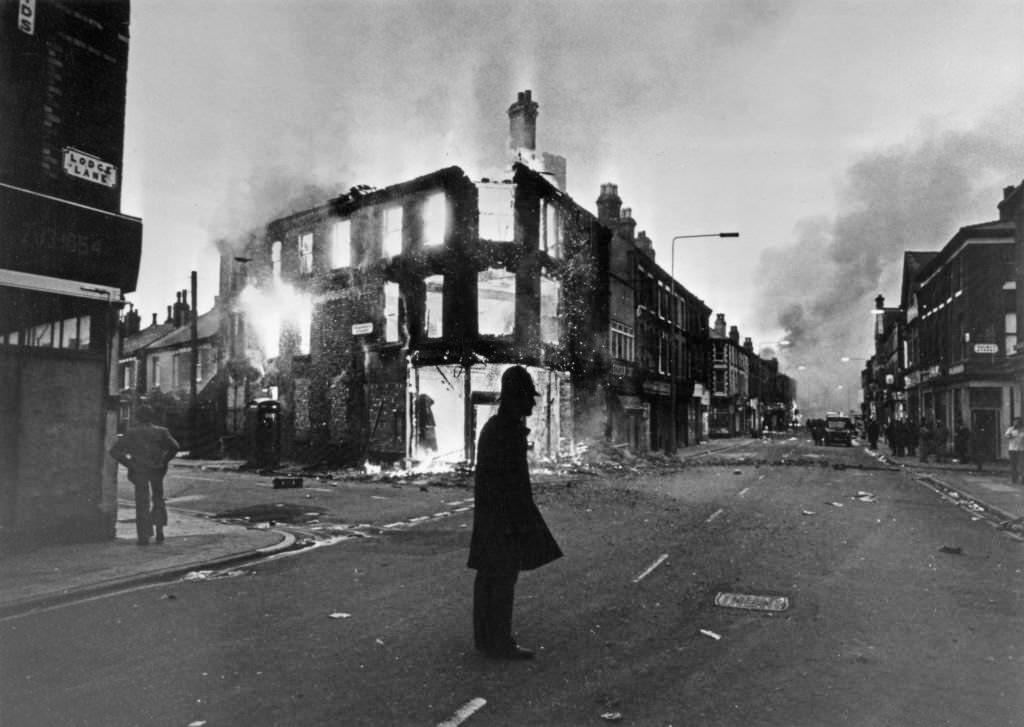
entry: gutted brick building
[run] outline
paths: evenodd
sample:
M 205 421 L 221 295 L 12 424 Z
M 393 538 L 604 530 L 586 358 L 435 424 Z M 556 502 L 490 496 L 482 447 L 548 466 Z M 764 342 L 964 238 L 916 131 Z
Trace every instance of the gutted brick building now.
M 225 260 L 225 266 L 244 265 L 245 276 L 223 275 L 229 287 L 221 292 L 235 313 L 227 322 L 232 360 L 244 359 L 259 372 L 259 385 L 273 392 L 284 408 L 284 439 L 298 455 L 304 448 L 336 457 L 472 459 L 476 433 L 496 405 L 499 377 L 508 364 L 520 363 L 531 368 L 542 395 L 531 425 L 536 455 L 554 457 L 569 450 L 575 437 L 586 436 L 587 417 L 572 415 L 603 403 L 602 379 L 607 369 L 607 300 L 593 280 L 611 233 L 555 186 L 548 176 L 517 162 L 509 180 L 472 182 L 460 168 L 452 167 L 382 189 L 359 188 L 319 206 L 274 221 L 246 246 L 245 261 Z

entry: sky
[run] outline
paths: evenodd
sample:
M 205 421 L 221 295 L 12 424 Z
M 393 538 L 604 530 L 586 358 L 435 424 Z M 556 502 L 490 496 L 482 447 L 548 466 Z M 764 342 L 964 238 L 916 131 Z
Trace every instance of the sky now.
M 217 284 L 217 243 L 361 184 L 383 187 L 454 164 L 475 176 L 493 176 L 507 160 L 508 106 L 527 88 L 539 106 L 537 149 L 567 157 L 568 195 L 592 212 L 602 183 L 615 182 L 625 205 L 654 243 L 658 262 L 766 355 L 777 355 L 783 370 L 796 378 L 804 407 L 844 408 L 857 400 L 860 365 L 872 352 L 873 300 L 878 293 L 897 306 L 904 250 L 940 250 L 959 227 L 995 219 L 1003 188 L 1024 181 L 1024 0 L 664 0 L 518 0 L 133 0 L 122 212 L 143 218 L 143 253 L 137 292 L 129 296 L 145 321 L 164 312 L 197 269 L 200 309 L 211 307 Z M 738 231 L 737 239 L 698 238 L 672 241 L 673 236 Z

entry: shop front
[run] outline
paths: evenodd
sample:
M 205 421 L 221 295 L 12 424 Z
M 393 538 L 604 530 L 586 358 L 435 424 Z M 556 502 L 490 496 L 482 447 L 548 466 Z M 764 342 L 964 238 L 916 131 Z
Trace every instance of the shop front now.
M 116 396 L 117 316 L 123 293 L 134 290 L 141 248 L 141 221 L 68 202 L 0 183 L 0 225 L 6 240 L 0 251 L 0 544 L 88 541 L 113 537 L 116 523 L 116 464 L 105 454 L 116 435 L 118 400 Z

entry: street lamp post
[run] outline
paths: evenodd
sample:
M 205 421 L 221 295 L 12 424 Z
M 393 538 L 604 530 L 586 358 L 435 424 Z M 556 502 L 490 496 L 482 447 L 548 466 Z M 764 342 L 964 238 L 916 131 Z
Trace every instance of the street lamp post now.
M 677 447 L 677 392 L 676 371 L 677 363 L 675 359 L 675 352 L 676 348 L 674 334 L 668 338 L 670 343 L 668 362 L 669 360 L 670 394 L 669 439 L 666 450 L 668 454 L 675 454 Z M 716 237 L 721 238 L 739 238 L 739 232 L 719 232 L 713 233 L 682 235 L 675 236 L 671 239 L 670 264 L 670 274 L 672 289 L 670 299 L 675 302 L 675 286 L 674 263 L 675 244 L 678 240 L 696 238 Z M 675 325 L 674 319 L 670 324 Z

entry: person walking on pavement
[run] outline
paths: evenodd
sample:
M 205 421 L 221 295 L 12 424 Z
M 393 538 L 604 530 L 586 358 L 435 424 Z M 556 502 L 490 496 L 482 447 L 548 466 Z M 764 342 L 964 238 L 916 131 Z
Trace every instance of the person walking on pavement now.
M 505 370 L 502 378 L 498 412 L 483 427 L 478 442 L 474 489 L 475 504 L 468 567 L 477 571 L 474 585 L 473 616 L 475 647 L 490 658 L 519 660 L 533 658 L 533 652 L 519 646 L 513 638 L 511 629 L 515 587 L 520 571 L 532 570 L 562 557 L 562 552 L 534 502 L 527 463 L 528 430 L 524 420 L 533 410 L 538 393 L 527 370 L 519 365 Z
M 1024 474 L 1024 425 L 1021 418 L 1018 417 L 1013 420 L 1011 427 L 1005 432 L 1004 437 L 1009 440 L 1009 445 L 1010 475 L 1012 483 L 1017 483 L 1021 481 L 1022 474 Z
M 155 527 L 156 543 L 164 541 L 164 527 L 167 523 L 167 514 L 164 499 L 163 480 L 169 463 L 179 449 L 179 444 L 163 426 L 157 426 L 155 414 L 149 406 L 141 405 L 136 412 L 136 424 L 124 435 L 119 437 L 110 451 L 110 455 L 128 469 L 128 479 L 134 484 L 135 494 L 137 543 L 141 545 L 147 545 Z
M 915 426 L 912 418 L 908 418 L 902 422 L 902 426 L 901 435 L 907 456 L 914 457 L 917 449 L 917 427 Z

